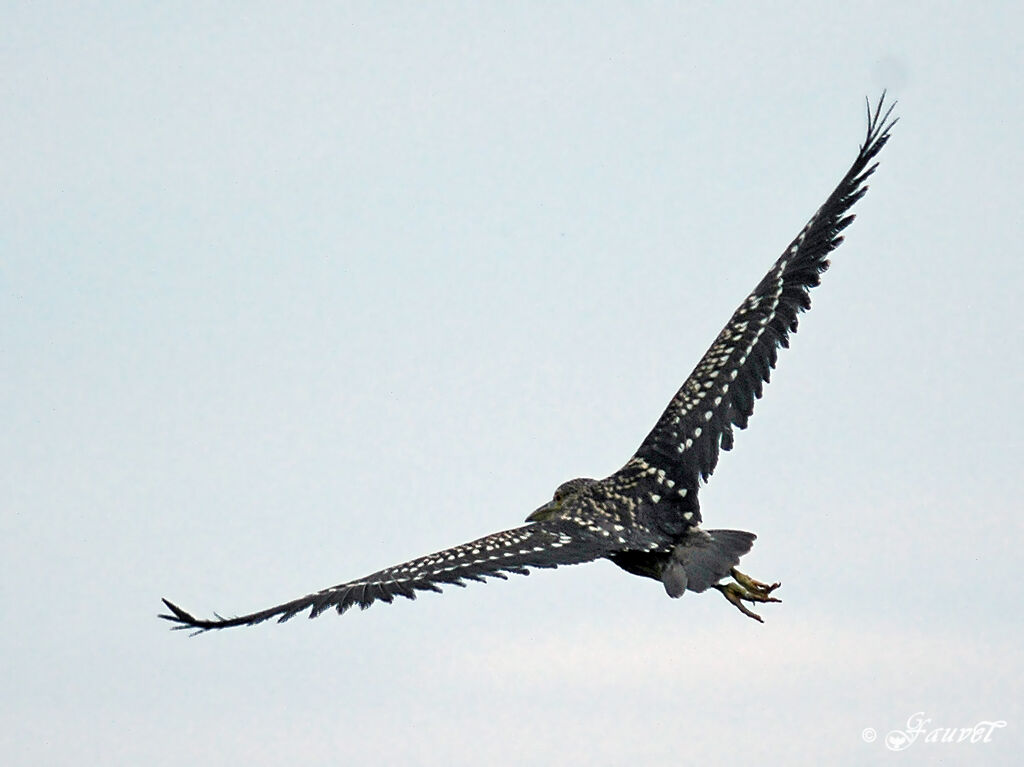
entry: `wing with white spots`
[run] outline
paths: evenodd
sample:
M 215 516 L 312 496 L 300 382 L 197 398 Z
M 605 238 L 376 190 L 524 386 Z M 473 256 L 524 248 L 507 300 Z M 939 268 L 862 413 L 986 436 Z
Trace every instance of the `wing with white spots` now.
M 622 547 L 601 526 L 565 519 L 553 519 L 497 533 L 380 571 L 364 578 L 332 587 L 261 611 L 233 618 L 198 619 L 167 600 L 163 600 L 170 613 L 159 616 L 176 624 L 175 629 L 191 628 L 200 631 L 261 623 L 274 617 L 281 623 L 308 609 L 310 619 L 333 607 L 340 615 L 354 605 L 366 608 L 376 601 L 391 603 L 396 595 L 414 600 L 417 591 L 440 591 L 443 584 L 464 586 L 466 580 L 483 581 L 489 577 L 507 579 L 506 573 L 527 574 L 530 568 L 549 568 L 591 561 Z
M 655 426 L 623 471 L 632 474 L 647 472 L 646 485 L 664 487 L 668 480 L 693 497 L 700 479 L 708 479 L 716 465 L 720 450 L 732 449 L 733 427 L 744 428 L 776 362 L 778 348 L 788 346 L 788 336 L 797 329 L 797 315 L 810 307 L 809 290 L 819 284 L 821 274 L 830 266 L 826 256 L 842 242 L 841 232 L 854 220 L 848 209 L 867 192 L 866 181 L 877 165 L 870 164 L 886 143 L 895 120 L 890 120 L 892 105 L 883 114 L 884 92 L 873 113 L 869 103 L 867 136 L 856 159 L 844 178 L 749 296 L 742 303 L 665 410 Z

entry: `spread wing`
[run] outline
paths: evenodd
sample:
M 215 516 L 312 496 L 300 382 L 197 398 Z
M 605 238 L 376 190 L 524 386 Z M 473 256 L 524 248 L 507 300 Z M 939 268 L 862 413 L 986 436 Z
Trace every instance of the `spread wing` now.
M 523 526 L 491 535 L 383 570 L 358 580 L 338 585 L 267 609 L 233 618 L 198 619 L 168 600 L 163 600 L 170 613 L 158 616 L 176 624 L 175 629 L 193 628 L 199 633 L 207 630 L 262 623 L 272 618 L 281 623 L 308 609 L 310 619 L 333 607 L 340 614 L 357 603 L 363 610 L 376 601 L 391 603 L 396 595 L 414 600 L 417 591 L 440 591 L 443 584 L 465 585 L 465 580 L 482 581 L 489 577 L 507 579 L 506 573 L 528 574 L 530 568 L 549 568 L 592 561 L 624 546 L 601 525 L 561 518 Z
M 670 487 L 689 504 L 694 524 L 700 520 L 695 498 L 699 480 L 708 478 L 716 467 L 719 451 L 732 449 L 734 427 L 745 428 L 764 383 L 768 382 L 780 347 L 788 347 L 788 336 L 797 329 L 797 315 L 810 307 L 809 290 L 819 284 L 821 274 L 829 267 L 828 254 L 842 243 L 841 232 L 855 219 L 848 209 L 867 192 L 866 181 L 878 164 L 870 164 L 889 139 L 889 132 L 896 120 L 889 120 L 894 104 L 883 113 L 884 93 L 873 111 L 868 103 L 868 130 L 856 159 L 840 183 L 730 319 L 676 395 L 622 473 L 626 476 L 648 477 L 647 484 Z

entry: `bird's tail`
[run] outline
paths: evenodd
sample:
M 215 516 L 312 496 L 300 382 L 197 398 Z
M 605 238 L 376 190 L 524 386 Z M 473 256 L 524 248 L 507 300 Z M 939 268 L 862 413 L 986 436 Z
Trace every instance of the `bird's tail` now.
M 696 529 L 676 546 L 662 576 L 667 593 L 673 597 L 681 596 L 684 591 L 702 592 L 727 577 L 743 556 L 752 548 L 756 535 L 750 532 L 731 530 L 702 530 Z

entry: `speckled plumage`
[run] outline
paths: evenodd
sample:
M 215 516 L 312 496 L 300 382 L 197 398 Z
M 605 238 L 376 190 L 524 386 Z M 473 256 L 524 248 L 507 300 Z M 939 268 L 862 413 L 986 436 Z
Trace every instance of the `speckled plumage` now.
M 282 622 L 306 610 L 312 618 L 333 607 L 340 614 L 353 605 L 365 608 L 376 601 L 392 602 L 396 595 L 412 599 L 421 590 L 440 591 L 440 585 L 507 577 L 506 573 L 526 574 L 531 568 L 549 568 L 607 558 L 631 573 L 662 580 L 670 596 L 716 587 L 744 612 L 756 618 L 736 600 L 778 601 L 768 596 L 772 589 L 733 570 L 740 557 L 750 549 L 755 535 L 740 531 L 706 531 L 700 528 L 699 485 L 713 474 L 721 450 L 732 449 L 734 428 L 744 429 L 777 358 L 778 348 L 788 346 L 788 335 L 797 330 L 797 315 L 810 307 L 809 291 L 828 267 L 827 255 L 844 240 L 840 234 L 855 218 L 847 212 L 866 191 L 865 182 L 877 166 L 870 164 L 888 140 L 892 107 L 883 113 L 884 93 L 873 112 L 869 106 L 867 136 L 853 165 L 830 196 L 732 316 L 635 453 L 622 468 L 604 480 L 573 479 L 556 489 L 553 500 L 530 515 L 525 526 L 497 533 L 272 607 L 235 618 L 198 619 L 165 599 L 170 614 L 160 616 L 183 628 L 205 630 L 260 623 L 273 617 Z M 731 573 L 743 586 L 722 587 L 718 582 Z

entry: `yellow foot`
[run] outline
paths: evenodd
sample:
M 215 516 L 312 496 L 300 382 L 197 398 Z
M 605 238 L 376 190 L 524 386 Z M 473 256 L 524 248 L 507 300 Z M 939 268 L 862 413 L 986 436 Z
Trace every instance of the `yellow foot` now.
M 742 601 L 753 602 L 781 602 L 781 600 L 769 595 L 780 586 L 778 582 L 770 585 L 762 583 L 748 576 L 733 568 L 731 574 L 735 582 L 726 584 L 716 584 L 715 586 L 725 597 L 732 604 L 744 614 L 751 618 L 763 623 L 763 619 L 744 605 Z

